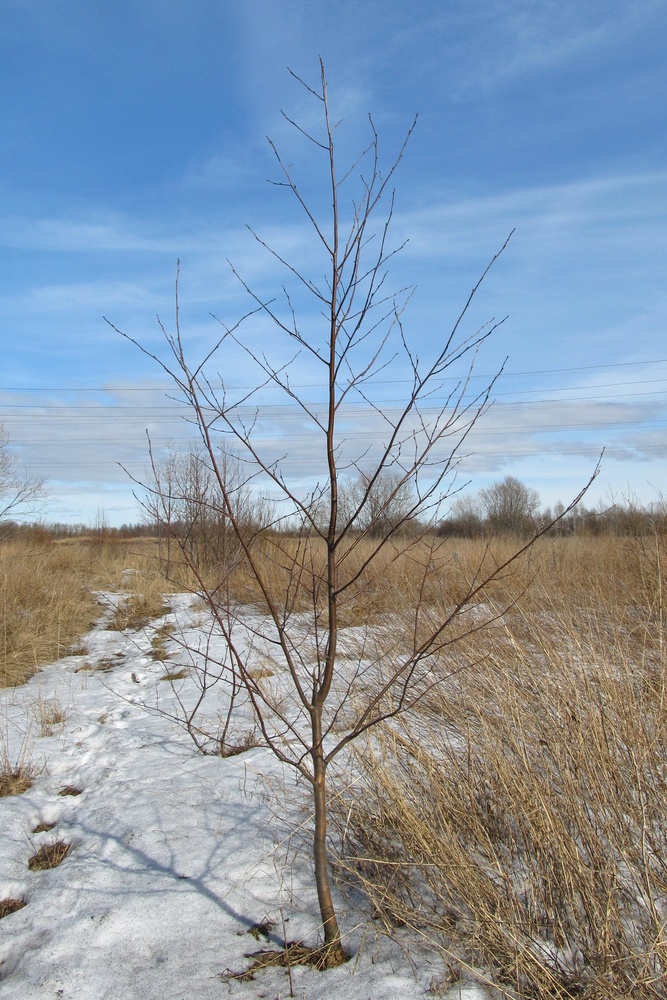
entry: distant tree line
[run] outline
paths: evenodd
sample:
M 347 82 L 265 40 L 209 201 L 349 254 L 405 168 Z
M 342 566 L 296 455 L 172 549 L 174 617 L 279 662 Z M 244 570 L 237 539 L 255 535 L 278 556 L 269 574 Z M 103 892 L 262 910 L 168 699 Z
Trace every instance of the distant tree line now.
M 563 516 L 564 506 L 559 503 L 552 507 L 541 508 L 539 493 L 511 475 L 470 496 L 459 498 L 452 505 L 450 514 L 439 523 L 438 532 L 441 536 L 462 537 L 489 537 L 501 535 L 528 536 L 560 517 L 548 533 L 554 536 L 589 535 L 643 535 L 667 531 L 667 501 L 661 498 L 653 504 L 643 505 L 632 497 L 625 497 L 618 501 L 601 502 L 595 507 L 586 507 L 582 502 Z
M 137 537 L 153 537 L 156 533 L 156 525 L 145 522 L 112 527 L 107 525 L 89 524 L 82 523 L 72 524 L 57 522 L 19 522 L 8 520 L 0 522 L 0 539 L 17 539 L 41 541 L 64 539 L 125 539 Z
M 515 477 L 509 476 L 473 494 L 453 501 L 449 514 L 438 522 L 436 530 L 439 536 L 474 538 L 508 535 L 527 538 L 560 517 L 548 533 L 553 536 L 642 535 L 667 532 L 667 500 L 662 498 L 646 506 L 630 496 L 589 507 L 581 503 L 563 515 L 563 504 L 542 508 L 539 493 Z M 44 541 L 50 539 L 118 540 L 147 537 L 187 539 L 188 546 L 206 551 L 209 560 L 229 560 L 228 517 L 223 512 L 213 484 L 194 455 L 171 457 L 159 471 L 168 481 L 168 489 L 162 489 L 161 506 L 167 496 L 170 510 L 158 509 L 154 494 L 146 507 L 143 521 L 111 527 L 99 513 L 94 524 L 0 521 L 0 538 Z M 414 514 L 415 498 L 408 485 L 392 474 L 382 477 L 369 489 L 368 479 L 362 474 L 341 489 L 340 507 L 346 517 L 356 511 L 358 530 L 376 539 L 386 533 L 423 531 L 423 526 Z M 246 485 L 239 480 L 236 484 L 235 503 L 237 519 L 256 535 L 263 530 L 291 534 L 296 530 L 289 520 L 273 517 L 269 502 L 255 499 Z M 233 466 L 229 477 L 238 477 L 238 470 Z

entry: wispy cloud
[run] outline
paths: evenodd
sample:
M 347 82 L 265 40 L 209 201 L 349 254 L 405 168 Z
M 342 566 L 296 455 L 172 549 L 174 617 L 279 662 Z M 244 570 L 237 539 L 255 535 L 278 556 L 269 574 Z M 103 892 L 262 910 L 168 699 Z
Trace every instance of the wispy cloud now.
M 657 22 L 664 22 L 664 5 L 658 0 L 638 4 L 628 0 L 620 0 L 612 5 L 596 0 L 583 4 L 573 0 L 554 3 L 549 0 L 520 0 L 509 5 L 503 0 L 495 0 L 478 9 L 473 23 L 461 4 L 458 10 L 437 15 L 423 31 L 441 37 L 444 50 L 447 82 L 454 88 L 454 97 L 463 98 L 482 91 L 489 93 L 550 71 L 581 68 L 588 70 L 599 58 L 631 45 L 639 33 L 657 30 Z M 452 31 L 452 22 L 458 25 L 458 31 Z
M 654 253 L 656 237 L 660 246 L 667 245 L 664 222 L 667 215 L 667 171 L 649 171 L 644 173 L 585 177 L 573 182 L 508 189 L 496 194 L 475 196 L 457 191 L 430 191 L 427 204 L 409 212 L 398 211 L 396 218 L 397 229 L 409 239 L 409 253 L 431 258 L 434 254 L 458 260 L 478 251 L 481 244 L 494 246 L 499 234 L 520 228 L 522 245 L 529 246 L 531 256 L 538 252 L 545 258 L 558 246 L 572 245 L 575 238 L 577 250 L 627 256 L 627 250 Z M 623 231 L 623 246 L 609 240 L 610 234 Z M 650 235 L 650 246 L 645 242 Z
M 99 310 L 121 304 L 126 308 L 145 307 L 155 293 L 144 285 L 128 282 L 93 280 L 68 284 L 44 285 L 19 294 L 6 296 L 2 300 L 5 308 L 32 314 L 41 313 L 54 317 L 64 313 L 72 315 L 80 311 Z
M 184 250 L 203 250 L 212 248 L 213 238 L 209 232 L 172 233 L 157 237 L 144 233 L 138 220 L 119 217 L 96 220 L 61 217 L 41 218 L 14 215 L 4 218 L 0 227 L 0 246 L 15 249 L 75 253 L 111 251 L 120 253 L 163 254 L 176 255 Z M 155 222 L 146 223 L 145 228 L 155 228 Z M 165 229 L 164 221 L 159 228 Z M 96 215 L 95 211 L 91 210 L 90 215 Z

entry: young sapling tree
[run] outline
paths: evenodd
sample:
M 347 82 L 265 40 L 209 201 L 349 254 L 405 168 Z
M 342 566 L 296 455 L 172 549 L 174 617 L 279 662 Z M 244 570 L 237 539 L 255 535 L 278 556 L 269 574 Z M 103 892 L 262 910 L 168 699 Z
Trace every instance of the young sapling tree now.
M 387 287 L 387 266 L 398 251 L 389 241 L 394 206 L 393 179 L 415 123 L 386 171 L 381 168 L 379 137 L 370 118 L 368 144 L 351 164 L 340 167 L 323 65 L 317 88 L 298 79 L 322 112 L 317 133 L 284 116 L 320 160 L 327 207 L 306 198 L 290 164 L 271 142 L 282 186 L 303 213 L 312 238 L 313 269 L 299 267 L 253 231 L 257 243 L 284 269 L 287 283 L 282 303 L 264 298 L 235 270 L 253 305 L 246 317 L 223 330 L 202 359 L 192 359 L 180 326 L 177 279 L 175 331 L 162 330 L 167 351 L 165 357 L 123 333 L 166 372 L 188 409 L 199 439 L 199 459 L 215 486 L 215 510 L 234 539 L 234 552 L 254 587 L 254 611 L 233 597 L 228 567 L 219 566 L 224 585 L 202 572 L 189 540 L 172 520 L 170 531 L 195 571 L 198 586 L 227 645 L 230 666 L 251 703 L 262 739 L 279 760 L 295 768 L 311 788 L 313 815 L 313 862 L 324 941 L 318 957 L 322 968 L 346 958 L 332 895 L 327 849 L 327 823 L 331 765 L 350 743 L 374 726 L 406 711 L 448 675 L 447 651 L 467 632 L 484 626 L 463 614 L 547 528 L 519 543 L 509 558 L 479 571 L 448 604 L 438 599 L 433 558 L 444 542 L 433 530 L 445 499 L 459 490 L 454 477 L 469 435 L 487 409 L 497 375 L 476 391 L 471 377 L 478 351 L 503 320 L 469 333 L 463 331 L 471 303 L 506 242 L 484 270 L 452 326 L 429 357 L 423 358 L 404 330 L 402 314 L 412 289 L 393 294 Z M 290 446 L 267 434 L 261 412 L 267 389 L 276 390 L 306 430 L 316 481 L 304 487 L 290 469 Z M 388 622 L 362 621 L 351 639 L 344 626 L 383 579 L 391 565 L 408 558 L 416 582 Z M 248 636 L 273 648 L 286 683 L 266 684 L 254 678 L 247 657 Z M 262 524 L 250 533 L 236 501 L 240 490 L 271 497 L 272 505 Z M 172 510 L 174 498 L 159 475 L 148 489 L 154 515 Z M 256 376 L 251 389 L 234 387 L 232 356 L 241 352 Z M 265 351 L 256 346 L 252 323 L 269 320 L 277 337 Z M 405 391 L 398 405 L 383 401 L 383 385 L 399 370 Z M 358 447 L 349 422 L 361 412 L 374 428 Z M 297 367 L 308 361 L 308 387 L 301 387 Z M 212 500 L 192 493 L 192 504 L 210 508 Z M 229 480 L 229 461 L 233 454 L 237 475 Z M 316 307 L 316 317 L 304 308 L 308 297 Z

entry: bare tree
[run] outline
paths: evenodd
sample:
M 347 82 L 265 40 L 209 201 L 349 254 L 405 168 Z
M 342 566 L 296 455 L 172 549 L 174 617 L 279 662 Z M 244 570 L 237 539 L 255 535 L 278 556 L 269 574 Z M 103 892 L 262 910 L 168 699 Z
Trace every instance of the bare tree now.
M 224 480 L 229 501 L 233 508 L 235 526 L 244 531 L 248 539 L 256 535 L 270 517 L 270 505 L 259 503 L 244 483 L 240 466 L 235 457 L 221 450 L 215 457 L 215 471 L 206 453 L 190 445 L 187 449 L 169 448 L 166 456 L 160 461 L 154 460 L 151 450 L 152 481 L 142 503 L 148 519 L 157 525 L 166 544 L 165 560 L 167 576 L 171 573 L 172 549 L 174 541 L 190 567 L 195 566 L 201 574 L 211 567 L 228 576 L 242 557 L 242 549 L 225 507 L 218 483 L 218 475 Z
M 11 451 L 9 434 L 4 426 L 0 424 L 0 523 L 10 516 L 28 513 L 33 514 L 38 511 L 44 499 L 44 478 L 30 476 L 26 471 L 21 469 L 15 456 Z
M 536 515 L 539 509 L 540 499 L 537 491 L 527 486 L 514 476 L 506 476 L 503 480 L 481 490 L 479 494 L 480 502 L 486 513 L 488 526 L 492 531 L 519 534 L 530 534 L 534 529 Z
M 401 529 L 406 529 L 414 520 L 414 496 L 411 485 L 400 473 L 385 472 L 371 481 L 373 472 L 364 472 L 359 475 L 358 479 L 350 484 L 348 490 L 342 489 L 343 522 L 351 515 L 355 516 L 356 529 L 369 535 L 373 538 L 381 538 L 396 534 Z
M 399 248 L 388 241 L 395 198 L 390 185 L 405 148 L 405 142 L 385 173 L 381 170 L 378 135 L 371 119 L 368 145 L 355 162 L 339 171 L 324 68 L 316 89 L 299 80 L 319 106 L 322 115 L 319 135 L 290 122 L 322 159 L 328 207 L 325 215 L 306 201 L 290 165 L 272 143 L 283 188 L 293 196 L 311 228 L 314 250 L 326 260 L 325 278 L 305 273 L 254 233 L 257 243 L 286 268 L 285 307 L 258 294 L 239 276 L 253 303 L 250 314 L 232 325 L 221 324 L 223 332 L 201 360 L 189 359 L 180 329 L 177 279 L 175 332 L 163 331 L 168 352 L 164 358 L 124 335 L 165 370 L 188 405 L 217 494 L 216 501 L 241 549 L 245 572 L 251 576 L 265 613 L 260 622 L 255 612 L 249 625 L 244 606 L 221 602 L 220 590 L 200 576 L 200 587 L 228 647 L 230 658 L 251 702 L 264 741 L 277 758 L 296 769 L 312 789 L 314 870 L 324 938 L 319 960 L 322 967 L 345 959 L 331 888 L 327 854 L 329 776 L 333 762 L 360 734 L 410 708 L 448 674 L 447 650 L 466 632 L 481 625 L 458 626 L 467 606 L 535 540 L 520 545 L 510 558 L 475 576 L 449 605 L 427 596 L 440 541 L 430 529 L 445 497 L 459 488 L 452 482 L 468 435 L 487 408 L 495 377 L 480 391 L 472 389 L 471 375 L 477 351 L 500 324 L 494 321 L 472 335 L 463 331 L 465 314 L 497 254 L 480 277 L 448 333 L 425 361 L 410 344 L 402 323 L 402 312 L 411 290 L 395 295 L 386 289 L 386 267 Z M 285 460 L 261 434 L 262 394 L 267 386 L 280 390 L 308 428 L 321 459 L 319 483 L 299 489 Z M 351 643 L 342 627 L 351 606 L 385 579 L 388 564 L 404 557 L 407 549 L 417 582 L 393 616 L 400 626 L 369 627 Z M 229 442 L 242 461 L 244 487 L 273 495 L 275 504 L 271 534 L 262 544 L 252 544 L 239 517 L 221 458 L 221 443 Z M 290 375 L 290 356 L 274 360 L 240 332 L 251 315 L 263 316 L 313 366 L 319 389 L 300 390 Z M 290 693 L 255 681 L 247 664 L 247 629 L 278 651 Z M 401 405 L 387 409 L 375 388 L 398 353 L 408 385 Z M 257 373 L 256 389 L 238 390 L 223 376 L 227 349 L 242 350 Z M 355 449 L 346 417 L 352 404 L 373 420 L 378 433 Z M 304 294 L 315 302 L 322 318 L 319 327 L 299 322 L 296 304 Z M 421 531 L 401 539 L 403 525 L 419 516 Z M 351 475 L 360 477 L 349 495 L 343 487 Z M 158 509 L 163 491 L 156 485 Z
M 461 535 L 465 537 L 478 537 L 482 535 L 484 530 L 484 510 L 477 495 L 457 497 L 451 505 L 451 510 L 446 520 L 442 521 L 438 527 L 438 531 L 443 534 Z

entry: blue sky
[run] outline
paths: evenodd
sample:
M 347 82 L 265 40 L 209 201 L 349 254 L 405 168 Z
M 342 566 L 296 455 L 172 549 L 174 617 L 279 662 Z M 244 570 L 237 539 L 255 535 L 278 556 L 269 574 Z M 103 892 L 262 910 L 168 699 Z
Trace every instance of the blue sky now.
M 461 474 L 473 490 L 512 473 L 539 491 L 545 504 L 576 495 L 605 446 L 604 464 L 587 503 L 632 494 L 651 503 L 667 485 L 667 344 L 665 336 L 667 223 L 667 4 L 650 0 L 492 0 L 440 2 L 255 0 L 232 4 L 221 0 L 116 0 L 104 6 L 84 0 L 4 0 L 0 52 L 3 141 L 0 147 L 0 417 L 23 464 L 49 481 L 48 521 L 93 521 L 100 509 L 112 525 L 140 517 L 125 468 L 140 479 L 147 465 L 146 428 L 158 449 L 187 441 L 188 426 L 165 395 L 161 373 L 104 322 L 103 316 L 153 350 L 160 346 L 156 315 L 171 324 L 176 260 L 181 259 L 181 315 L 185 345 L 196 358 L 219 331 L 210 313 L 231 322 L 249 307 L 226 259 L 262 294 L 278 293 L 285 277 L 253 240 L 246 223 L 306 269 L 318 267 L 312 236 L 285 192 L 266 182 L 278 176 L 266 136 L 275 140 L 318 208 L 325 198 L 317 163 L 280 114 L 312 124 L 314 104 L 286 69 L 316 83 L 319 55 L 324 59 L 343 160 L 367 139 L 367 114 L 372 113 L 388 163 L 417 112 L 420 120 L 396 176 L 395 241 L 410 240 L 391 273 L 394 286 L 417 285 L 403 324 L 423 357 L 440 343 L 482 270 L 513 228 L 515 235 L 483 286 L 468 323 L 509 316 L 477 360 L 477 374 L 491 377 L 506 355 L 509 359 L 492 407 L 470 440 Z M 273 446 L 283 450 L 287 477 L 306 486 L 316 467 L 313 446 L 288 408 L 273 408 L 267 416 Z M 271 342 L 278 361 L 284 349 L 262 322 L 243 327 L 249 343 Z M 252 375 L 237 354 L 225 362 L 228 383 L 244 386 Z M 359 438 L 380 433 L 368 414 L 354 412 L 349 426 Z M 309 386 L 313 371 L 300 359 L 292 380 Z M 401 391 L 387 389 L 386 406 L 396 404 Z

